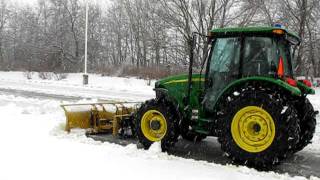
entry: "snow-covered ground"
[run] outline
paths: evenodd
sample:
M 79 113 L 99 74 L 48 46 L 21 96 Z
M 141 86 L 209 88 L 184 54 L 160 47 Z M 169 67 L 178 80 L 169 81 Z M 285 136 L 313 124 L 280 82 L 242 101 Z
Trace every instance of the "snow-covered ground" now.
M 137 149 L 135 145 L 122 146 L 107 142 L 99 142 L 85 136 L 83 130 L 74 130 L 69 134 L 63 131 L 65 118 L 63 112 L 60 108 L 61 101 L 55 100 L 20 97 L 12 95 L 0 95 L 0 166 L 0 180 L 20 180 L 24 179 L 41 180 L 76 179 L 74 180 L 89 179 L 183 179 L 192 179 L 196 180 L 209 179 L 250 179 L 254 180 L 291 179 L 310 179 L 315 180 L 320 178 L 314 176 L 308 177 L 294 176 L 272 172 L 260 172 L 246 167 L 229 165 L 222 165 L 211 162 L 199 161 L 179 157 L 162 153 L 158 144 L 154 144 L 149 151 Z M 105 84 L 92 84 L 88 87 L 81 87 L 79 78 L 69 79 L 62 82 L 34 80 L 25 80 L 14 73 L 1 73 L 0 82 L 2 88 L 6 88 L 19 89 L 19 85 L 12 85 L 21 82 L 25 90 L 46 92 L 45 87 L 54 91 L 49 93 L 62 93 L 63 87 L 67 93 L 69 88 L 74 90 L 74 95 L 86 90 L 94 92 L 100 88 L 114 88 L 115 94 L 114 99 L 122 99 L 126 93 L 134 92 L 141 93 L 141 97 L 131 96 L 132 100 L 143 99 L 145 95 L 152 97 L 152 88 L 142 80 L 120 78 L 108 78 L 102 79 Z M 304 151 L 308 153 L 320 152 L 320 128 L 317 129 L 313 144 L 307 147 Z M 316 109 L 320 109 L 320 94 L 309 97 Z M 42 89 L 32 89 L 33 85 L 43 84 Z M 125 94 L 120 94 L 120 98 L 116 96 L 117 92 L 123 90 Z M 128 82 L 122 84 L 123 89 L 115 85 L 122 82 Z M 74 86 L 80 88 L 79 92 Z M 137 90 L 135 85 L 139 86 Z
M 59 81 L 53 79 L 49 80 L 43 80 L 39 78 L 38 73 L 32 73 L 32 79 L 27 79 L 23 72 L 0 72 L 0 89 L 7 89 L 22 90 L 31 92 L 35 92 L 48 94 L 68 96 L 71 97 L 92 98 L 101 99 L 124 100 L 129 101 L 143 101 L 152 98 L 154 95 L 153 89 L 154 81 L 151 81 L 151 85 L 148 85 L 149 81 L 145 80 L 133 78 L 107 77 L 102 77 L 101 75 L 93 74 L 89 74 L 89 83 L 86 87 L 82 85 L 82 74 L 77 73 L 73 74 L 68 74 L 67 78 Z

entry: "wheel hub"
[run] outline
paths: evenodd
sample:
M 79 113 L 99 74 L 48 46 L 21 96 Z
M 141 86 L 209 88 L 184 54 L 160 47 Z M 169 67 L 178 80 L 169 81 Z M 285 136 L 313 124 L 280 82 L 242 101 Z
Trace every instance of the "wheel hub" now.
M 253 106 L 248 106 L 238 111 L 232 120 L 231 129 L 232 136 L 237 145 L 244 150 L 250 152 L 256 153 L 261 152 L 267 149 L 272 143 L 274 139 L 275 135 L 275 125 L 273 119 L 269 113 L 263 109 L 259 107 Z
M 151 129 L 155 131 L 159 130 L 161 126 L 160 121 L 156 120 L 152 120 L 150 124 Z
M 167 123 L 166 119 L 162 113 L 156 110 L 150 110 L 146 112 L 145 112 L 141 120 L 141 130 L 143 134 L 148 140 L 153 142 L 160 141 L 166 135 L 167 129 Z
M 253 125 L 253 130 L 257 133 L 259 133 L 261 129 L 261 126 L 260 125 L 256 123 L 256 124 Z

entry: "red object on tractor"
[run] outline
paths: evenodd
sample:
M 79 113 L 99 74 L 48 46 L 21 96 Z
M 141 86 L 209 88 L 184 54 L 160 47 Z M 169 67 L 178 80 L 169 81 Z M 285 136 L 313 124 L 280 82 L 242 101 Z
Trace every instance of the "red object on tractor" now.
M 284 75 L 284 68 L 283 59 L 280 55 L 280 57 L 278 65 L 278 69 L 277 74 L 279 77 L 283 77 Z
M 312 87 L 312 83 L 308 80 L 303 80 L 303 82 L 306 86 L 311 87 Z
M 286 78 L 286 82 L 290 85 L 296 87 L 297 87 L 297 81 L 291 78 Z

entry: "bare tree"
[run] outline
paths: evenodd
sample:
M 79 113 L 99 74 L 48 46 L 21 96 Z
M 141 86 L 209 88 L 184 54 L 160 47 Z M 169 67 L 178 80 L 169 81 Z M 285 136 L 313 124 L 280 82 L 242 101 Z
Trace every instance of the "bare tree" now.
M 4 66 L 3 65 L 4 61 L 3 54 L 4 53 L 3 50 L 4 31 L 5 27 L 6 26 L 8 22 L 9 12 L 7 5 L 7 2 L 4 0 L 0 0 L 0 65 Z

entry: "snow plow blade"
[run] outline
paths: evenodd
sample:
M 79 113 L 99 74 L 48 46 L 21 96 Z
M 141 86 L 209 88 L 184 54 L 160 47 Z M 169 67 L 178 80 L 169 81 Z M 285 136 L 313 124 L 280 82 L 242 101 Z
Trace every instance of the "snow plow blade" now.
M 70 130 L 75 128 L 86 129 L 88 134 L 107 133 L 111 133 L 115 136 L 119 134 L 127 134 L 130 129 L 132 136 L 134 134 L 133 129 L 133 121 L 134 115 L 140 103 L 134 102 L 102 102 L 100 103 L 74 104 L 69 104 L 61 105 L 65 113 L 66 117 L 66 123 L 65 130 L 70 132 Z

